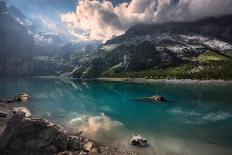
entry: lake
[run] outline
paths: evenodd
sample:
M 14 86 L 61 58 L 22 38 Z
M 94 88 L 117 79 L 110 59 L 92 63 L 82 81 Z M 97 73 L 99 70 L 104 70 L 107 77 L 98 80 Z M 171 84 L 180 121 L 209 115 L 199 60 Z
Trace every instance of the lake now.
M 0 96 L 13 96 L 21 92 L 25 92 L 31 95 L 32 99 L 28 102 L 21 105 L 28 107 L 34 117 L 40 117 L 45 118 L 60 124 L 73 132 L 77 132 L 82 129 L 85 135 L 98 141 L 142 152 L 147 155 L 159 154 L 204 155 L 232 155 L 232 85 L 196 84 L 182 84 L 164 83 L 144 84 L 96 81 L 92 80 L 87 81 L 75 80 L 66 80 L 51 78 L 21 77 L 0 77 Z M 130 139 L 133 134 L 139 134 L 148 139 L 150 146 L 146 148 L 137 148 L 130 146 Z M 154 103 L 152 102 L 133 100 L 138 97 L 147 97 L 160 94 L 169 100 L 165 103 Z

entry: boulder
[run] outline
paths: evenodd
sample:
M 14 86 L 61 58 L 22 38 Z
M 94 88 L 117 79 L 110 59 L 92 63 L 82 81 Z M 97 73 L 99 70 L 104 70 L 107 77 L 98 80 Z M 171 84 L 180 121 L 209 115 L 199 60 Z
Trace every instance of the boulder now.
M 9 121 L 8 120 L 7 126 L 0 138 L 0 150 L 10 150 L 14 151 L 27 150 L 42 151 L 56 153 L 67 150 L 67 139 L 68 137 L 65 131 L 61 128 L 44 119 L 34 119 L 27 117 L 25 117 L 25 113 L 16 112 Z
M 150 97 L 144 97 L 136 98 L 135 100 L 147 101 L 151 101 L 156 102 L 154 101 L 159 102 L 164 102 L 168 100 L 166 99 L 162 96 L 152 96 Z
M 4 118 L 8 115 L 4 112 L 1 112 L 0 110 L 0 118 Z
M 68 134 L 63 128 L 44 119 L 36 119 L 31 117 L 31 113 L 27 108 L 23 107 L 14 108 L 12 117 L 8 122 L 6 128 L 2 134 L 0 138 L 0 151 L 10 151 L 15 152 L 19 151 L 36 152 L 43 152 L 46 154 L 54 154 L 58 153 L 63 152 L 63 154 L 70 154 L 69 150 L 71 151 L 91 152 L 95 153 L 96 151 L 100 152 L 97 146 L 98 145 L 93 142 L 80 136 L 84 132 L 80 131 L 77 136 L 68 135 Z
M 14 97 L 10 97 L 6 98 L 0 98 L 0 102 L 7 103 L 11 103 L 16 101 L 16 98 Z
M 31 100 L 31 96 L 25 93 L 21 93 L 19 94 L 15 97 L 16 101 L 23 101 L 24 102 L 29 100 L 30 98 Z
M 162 96 L 152 96 L 151 99 L 156 101 L 161 102 L 168 101 Z
M 89 152 L 91 151 L 93 144 L 93 142 L 88 142 L 83 145 L 83 150 Z
M 12 97 L 8 97 L 0 98 L 0 102 L 6 103 L 19 102 L 25 102 L 29 100 L 30 98 L 31 100 L 31 96 L 25 93 L 21 93 L 17 95 Z
M 26 117 L 31 117 L 32 115 L 29 110 L 25 107 L 16 107 L 18 108 L 13 108 L 12 113 L 13 111 L 13 114 L 17 113 L 22 115 Z
M 142 147 L 140 146 L 144 147 L 142 146 L 147 146 L 148 144 L 148 140 L 144 139 L 142 136 L 138 135 L 133 135 L 131 141 L 130 139 L 131 145 Z

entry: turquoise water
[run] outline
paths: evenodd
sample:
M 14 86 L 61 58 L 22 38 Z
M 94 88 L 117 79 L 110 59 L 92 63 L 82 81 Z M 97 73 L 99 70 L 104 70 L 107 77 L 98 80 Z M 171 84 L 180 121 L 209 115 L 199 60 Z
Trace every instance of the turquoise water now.
M 170 84 L 166 83 L 146 84 L 121 83 L 117 82 L 108 82 L 69 80 L 38 78 L 18 78 L 0 77 L 0 96 L 12 96 L 20 92 L 25 92 L 32 95 L 32 99 L 29 103 L 21 105 L 28 107 L 35 117 L 43 117 L 61 124 L 74 132 L 83 129 L 85 134 L 97 140 L 125 147 L 138 151 L 142 151 L 145 154 L 154 154 L 154 152 L 161 154 L 195 154 L 199 155 L 228 154 L 232 154 L 232 85 L 188 84 Z M 140 134 L 148 139 L 151 147 L 138 149 L 130 146 L 129 142 L 131 134 Z M 164 96 L 170 101 L 164 104 L 132 100 L 135 98 L 147 96 L 152 96 L 157 94 Z

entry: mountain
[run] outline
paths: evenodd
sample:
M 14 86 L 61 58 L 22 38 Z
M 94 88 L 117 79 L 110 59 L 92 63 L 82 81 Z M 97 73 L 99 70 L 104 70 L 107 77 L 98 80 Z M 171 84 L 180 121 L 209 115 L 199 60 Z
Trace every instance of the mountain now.
M 226 15 L 219 17 L 213 17 L 193 22 L 173 22 L 161 24 L 138 25 L 133 27 L 127 31 L 124 35 L 120 36 L 106 42 L 106 45 L 113 44 L 136 44 L 144 41 L 148 41 L 153 43 L 156 47 L 167 48 L 171 50 L 178 55 L 182 54 L 186 54 L 186 49 L 189 51 L 196 49 L 203 48 L 209 48 L 223 52 L 225 52 L 232 49 L 231 42 L 232 44 L 232 37 L 231 33 L 232 27 L 232 15 Z
M 0 28 L 0 60 L 0 73 L 3 75 L 7 75 L 13 73 L 13 74 L 17 74 L 24 75 L 31 71 L 31 67 L 32 53 L 31 49 L 33 48 L 33 40 L 32 36 L 28 34 L 27 28 L 19 22 L 11 15 L 9 13 L 7 8 L 6 7 L 5 2 L 1 1 L 0 2 L 0 23 L 1 21 Z
M 13 6 L 7 8 L 4 1 L 0 1 L 0 53 L 0 75 L 29 75 L 27 76 L 36 75 L 59 75 L 63 73 L 68 71 L 72 71 L 75 65 L 71 64 L 71 56 L 83 48 L 83 47 L 78 44 L 70 44 L 69 42 L 61 40 L 60 36 L 51 32 L 47 29 L 42 29 L 41 26 L 32 20 L 28 19 L 20 10 Z
M 212 17 L 192 22 L 175 22 L 151 24 L 139 24 L 131 28 L 122 35 L 114 38 L 95 48 L 99 42 L 92 42 L 92 46 L 85 43 L 76 44 L 64 38 L 48 27 L 44 26 L 41 22 L 28 19 L 22 12 L 13 6 L 7 8 L 4 2 L 0 1 L 0 75 L 58 75 L 79 78 L 108 77 L 167 78 L 220 79 L 232 79 L 232 15 L 226 15 L 218 17 Z M 47 23 L 46 18 L 41 21 Z M 179 2 L 174 0 L 173 5 Z
M 212 77 L 217 79 L 222 78 L 232 78 L 232 73 L 225 70 L 231 67 L 232 45 L 232 15 L 224 15 L 226 16 L 212 17 L 192 22 L 174 22 L 155 24 L 142 24 L 134 26 L 122 35 L 114 38 L 101 45 L 96 52 L 92 55 L 92 59 L 84 65 L 77 66 L 74 71 L 70 73 L 70 76 L 75 77 L 97 77 L 101 76 L 110 77 L 135 77 L 158 78 L 198 78 L 207 79 Z

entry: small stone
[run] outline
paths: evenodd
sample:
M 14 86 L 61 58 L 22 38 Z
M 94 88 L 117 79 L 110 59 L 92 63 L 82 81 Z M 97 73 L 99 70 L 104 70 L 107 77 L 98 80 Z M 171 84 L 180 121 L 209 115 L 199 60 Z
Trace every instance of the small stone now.
M 78 154 L 81 155 L 87 155 L 89 153 L 87 153 L 83 151 L 82 151 Z
M 140 146 L 147 146 L 148 145 L 148 141 L 141 136 L 139 135 L 133 135 L 131 140 L 129 141 L 131 141 L 131 145 Z
M 78 133 L 78 136 L 80 136 L 84 133 L 83 132 L 81 129 Z
M 151 97 L 152 99 L 158 101 L 158 102 L 162 102 L 167 101 L 163 96 L 155 96 Z
M 90 152 L 93 144 L 93 142 L 88 142 L 84 144 L 83 147 L 84 151 Z
M 59 153 L 56 155 L 72 155 L 72 152 L 68 151 L 64 151 L 64 152 Z
M 15 97 L 16 102 L 17 101 L 23 101 L 24 102 L 29 100 L 30 98 L 31 100 L 31 96 L 25 93 L 21 93 L 19 94 Z
M 12 112 L 15 113 L 21 114 L 22 115 L 26 117 L 31 117 L 32 115 L 29 110 L 25 107 L 19 107 L 17 108 L 13 108 Z
M 0 117 L 6 117 L 8 115 L 4 112 L 0 112 Z
M 89 151 L 89 155 L 100 155 L 100 153 L 99 153 L 97 148 L 92 148 L 90 152 Z

